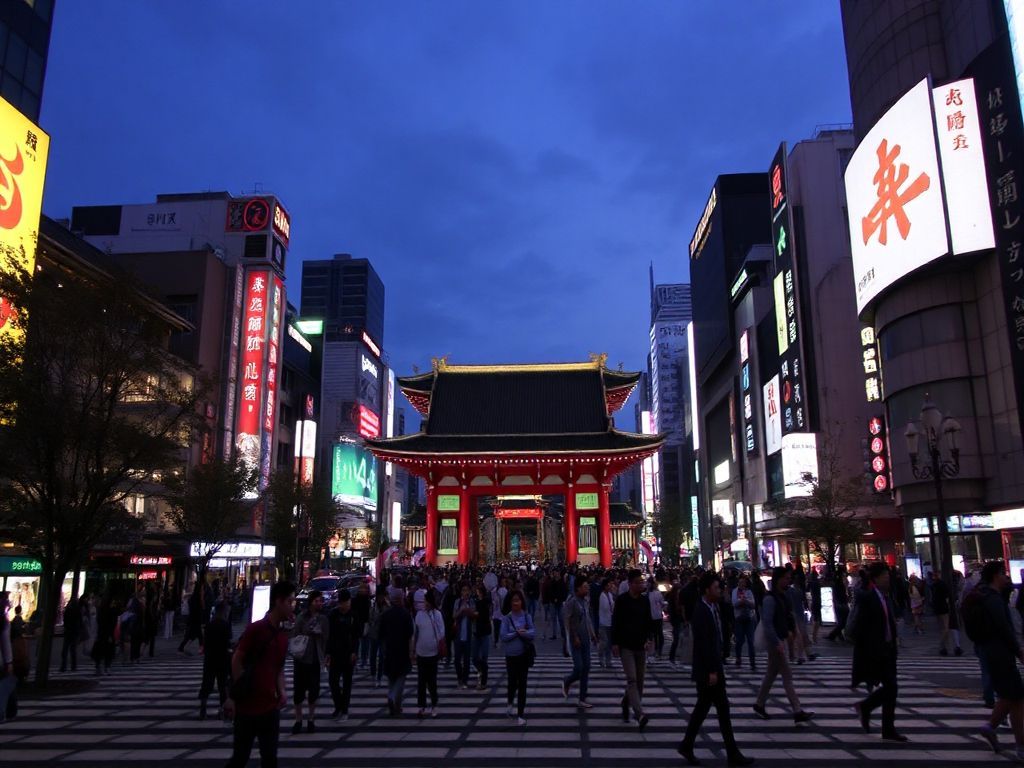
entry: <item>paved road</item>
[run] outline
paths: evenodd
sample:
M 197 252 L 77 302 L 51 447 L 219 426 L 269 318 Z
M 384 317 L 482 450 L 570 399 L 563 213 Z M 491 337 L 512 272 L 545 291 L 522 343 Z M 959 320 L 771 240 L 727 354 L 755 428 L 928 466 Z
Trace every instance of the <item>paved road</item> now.
M 597 706 L 584 715 L 562 698 L 559 683 L 568 666 L 555 643 L 545 643 L 531 676 L 526 728 L 518 727 L 505 716 L 503 668 L 485 693 L 457 690 L 452 672 L 441 672 L 441 714 L 437 719 L 387 718 L 383 690 L 375 690 L 365 676 L 357 679 L 350 721 L 343 724 L 322 720 L 317 734 L 290 735 L 291 715 L 285 715 L 280 754 L 282 765 L 404 766 L 468 768 L 487 764 L 527 766 L 665 766 L 682 764 L 674 750 L 695 697 L 687 668 L 656 664 L 649 672 L 645 701 L 652 720 L 644 734 L 620 721 L 621 672 L 594 668 L 589 699 Z M 858 695 L 849 690 L 849 649 L 825 643 L 821 660 L 796 668 L 797 684 L 806 708 L 818 712 L 814 725 L 797 727 L 789 720 L 780 684 L 768 705 L 775 718 L 764 723 L 749 712 L 761 675 L 730 667 L 729 683 L 737 736 L 745 752 L 763 765 L 850 766 L 878 763 L 914 766 L 1007 764 L 1008 758 L 984 751 L 975 731 L 985 713 L 977 696 L 978 670 L 974 656 L 938 658 L 930 647 L 911 647 L 901 663 L 899 729 L 912 739 L 908 745 L 889 745 L 861 731 L 849 707 Z M 170 761 L 199 768 L 223 765 L 230 752 L 230 727 L 216 720 L 197 721 L 196 696 L 201 664 L 199 657 L 180 658 L 162 649 L 156 658 L 134 668 L 119 666 L 92 691 L 78 695 L 23 702 L 20 718 L 0 726 L 0 765 L 71 763 L 78 765 L 147 765 Z M 713 714 L 696 752 L 706 764 L 724 764 Z M 410 679 L 406 712 L 415 711 L 414 681 Z M 1013 738 L 1004 731 L 1002 741 L 1008 745 Z

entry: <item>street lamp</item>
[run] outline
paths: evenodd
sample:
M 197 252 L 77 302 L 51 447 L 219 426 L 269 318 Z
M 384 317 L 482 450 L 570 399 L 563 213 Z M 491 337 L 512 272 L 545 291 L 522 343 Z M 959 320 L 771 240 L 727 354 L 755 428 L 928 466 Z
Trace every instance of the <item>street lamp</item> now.
M 942 580 L 952 589 L 953 564 L 948 524 L 945 512 L 942 484 L 944 479 L 956 477 L 960 471 L 958 436 L 962 426 L 951 416 L 942 414 L 926 392 L 918 423 L 909 421 L 904 434 L 914 477 L 920 480 L 933 479 L 935 486 L 940 550 L 939 563 Z M 927 460 L 919 463 L 922 436 Z

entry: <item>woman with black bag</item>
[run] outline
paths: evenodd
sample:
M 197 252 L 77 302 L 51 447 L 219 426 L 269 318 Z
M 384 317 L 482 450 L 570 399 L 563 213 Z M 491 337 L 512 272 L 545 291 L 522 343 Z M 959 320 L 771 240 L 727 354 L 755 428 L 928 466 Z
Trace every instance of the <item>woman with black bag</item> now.
M 534 643 L 536 631 L 533 621 L 526 609 L 526 600 L 521 590 L 514 590 L 509 593 L 509 612 L 503 617 L 500 634 L 506 658 L 506 666 L 508 679 L 507 700 L 508 706 L 507 713 L 510 718 L 517 715 L 517 724 L 524 727 L 527 722 L 524 718 L 529 667 L 533 666 L 536 655 Z

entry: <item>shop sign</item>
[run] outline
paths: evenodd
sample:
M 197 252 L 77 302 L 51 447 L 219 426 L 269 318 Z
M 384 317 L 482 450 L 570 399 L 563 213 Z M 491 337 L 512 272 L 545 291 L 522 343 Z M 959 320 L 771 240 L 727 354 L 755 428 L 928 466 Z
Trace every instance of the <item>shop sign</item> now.
M 1020 528 L 1024 528 L 1024 508 L 1017 508 L 1013 509 L 993 511 L 992 516 L 993 527 L 998 530 Z
M 879 352 L 876 335 L 873 326 L 863 326 L 860 335 L 863 368 L 865 377 L 865 393 L 867 402 L 874 403 L 882 400 L 883 394 Z
M 131 565 L 142 566 L 168 566 L 172 564 L 172 558 L 168 556 L 131 555 L 129 561 Z
M 877 493 L 888 493 L 891 487 L 890 457 L 888 447 L 885 418 L 882 414 L 869 418 L 868 429 L 868 462 L 869 476 L 873 491 Z
M 42 566 L 41 562 L 31 557 L 13 556 L 0 556 L 0 574 L 9 575 L 40 575 L 42 572 Z
M 437 507 L 438 511 L 460 511 L 460 495 L 448 494 L 446 495 L 438 495 L 437 500 Z
M 763 388 L 766 452 L 769 456 L 782 448 L 782 428 L 779 393 L 780 378 L 777 373 Z
M 575 501 L 577 510 L 591 510 L 598 509 L 599 505 L 599 501 L 598 494 L 593 492 L 586 492 L 582 493 L 576 493 Z
M 218 548 L 216 543 L 197 541 L 190 544 L 190 556 L 194 558 L 204 557 L 212 552 L 220 560 L 242 559 L 259 559 L 261 546 L 259 542 L 226 542 Z M 270 559 L 276 556 L 276 545 L 263 545 L 263 558 Z

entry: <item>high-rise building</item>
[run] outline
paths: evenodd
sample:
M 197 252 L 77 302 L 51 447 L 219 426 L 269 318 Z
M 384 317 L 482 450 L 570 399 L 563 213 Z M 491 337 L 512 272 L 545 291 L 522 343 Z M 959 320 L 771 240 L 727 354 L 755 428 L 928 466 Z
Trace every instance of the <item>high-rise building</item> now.
M 735 504 L 742 498 L 738 484 L 738 436 L 734 429 L 737 410 L 737 395 L 734 364 L 737 339 L 733 325 L 730 290 L 752 245 L 771 242 L 768 177 L 766 173 L 721 175 L 715 182 L 689 245 L 693 316 L 693 370 L 690 375 L 697 391 L 697 402 L 692 405 L 694 438 L 698 453 L 699 483 L 703 497 L 698 500 L 701 553 L 704 562 L 712 562 L 720 540 L 715 532 L 734 525 Z
M 50 41 L 55 0 L 10 0 L 0 4 L 0 95 L 38 125 Z
M 384 345 L 384 322 L 385 294 L 384 285 L 368 259 L 353 257 L 347 254 L 338 254 L 332 259 L 303 261 L 301 312 L 303 317 L 319 318 L 324 321 L 325 341 L 360 341 L 364 331 L 377 346 Z
M 692 318 L 691 289 L 689 284 L 655 284 L 652 266 L 650 272 L 651 302 L 651 317 L 649 367 L 651 426 L 654 432 L 666 434 L 666 440 L 657 457 L 657 504 L 662 523 L 680 530 L 682 536 L 679 543 L 688 545 L 692 528 L 691 511 L 692 445 L 686 438 L 686 412 L 689 395 L 687 368 L 687 327 Z M 650 517 L 651 510 L 644 509 L 645 517 Z
M 903 518 L 908 569 L 930 563 L 962 569 L 964 563 L 999 555 L 1011 560 L 1024 558 L 1024 299 L 1020 287 L 1020 244 L 1024 239 L 1024 201 L 1014 185 L 1024 174 L 1024 126 L 1020 105 L 1022 4 L 1017 0 L 888 0 L 884 2 L 841 1 L 857 146 L 845 174 L 857 310 L 864 327 L 867 394 L 877 410 L 872 427 L 887 431 L 895 503 Z M 927 449 L 929 430 L 934 430 L 943 461 L 941 500 L 937 493 Z M 895 172 L 909 181 L 891 207 L 885 203 L 893 189 L 877 182 Z M 908 429 L 921 435 L 913 464 Z M 947 552 L 941 530 L 945 523 L 952 534 Z M 940 423 L 929 426 L 930 415 L 938 413 Z

